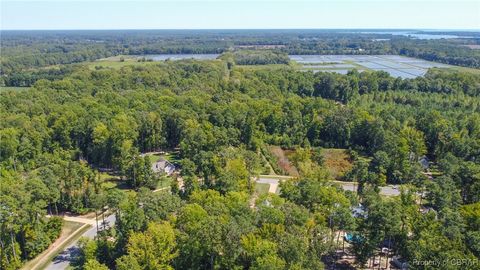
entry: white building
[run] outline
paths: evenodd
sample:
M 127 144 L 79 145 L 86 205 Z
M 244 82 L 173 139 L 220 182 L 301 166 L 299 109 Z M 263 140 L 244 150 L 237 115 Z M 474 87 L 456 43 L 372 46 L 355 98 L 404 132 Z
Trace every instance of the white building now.
M 170 162 L 169 161 L 162 158 L 161 158 L 156 162 L 152 163 L 152 170 L 156 173 L 164 173 L 168 175 L 171 175 L 175 170 L 175 165 Z

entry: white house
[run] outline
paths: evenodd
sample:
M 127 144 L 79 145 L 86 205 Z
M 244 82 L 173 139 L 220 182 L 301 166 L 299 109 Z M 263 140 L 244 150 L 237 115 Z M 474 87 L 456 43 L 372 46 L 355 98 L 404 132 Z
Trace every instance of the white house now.
M 162 158 L 161 158 L 156 162 L 152 163 L 152 170 L 156 173 L 162 173 L 162 172 L 168 175 L 171 175 L 175 170 L 175 165 L 170 162 L 169 161 Z

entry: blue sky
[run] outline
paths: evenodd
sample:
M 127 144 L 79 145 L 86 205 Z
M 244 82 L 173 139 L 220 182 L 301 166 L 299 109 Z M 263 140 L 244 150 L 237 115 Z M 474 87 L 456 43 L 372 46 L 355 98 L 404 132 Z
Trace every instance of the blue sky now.
M 61 1 L 22 1 L 0 0 L 1 16 L 1 29 L 213 29 L 260 29 L 279 28 L 283 29 L 294 28 L 380 28 L 437 29 L 480 29 L 480 1 L 476 0 L 367 0 L 323 0 L 275 1 L 271 0 L 251 1 L 228 0 L 224 1 L 201 0 L 191 1 L 182 0 L 178 1 L 165 0 L 155 1 L 90 0 L 76 1 L 67 0 Z

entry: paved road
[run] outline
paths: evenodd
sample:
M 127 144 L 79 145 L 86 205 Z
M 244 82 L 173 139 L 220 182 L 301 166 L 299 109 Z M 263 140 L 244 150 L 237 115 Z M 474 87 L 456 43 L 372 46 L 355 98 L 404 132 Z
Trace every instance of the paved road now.
M 273 178 L 273 177 L 282 178 L 281 180 L 283 181 L 288 179 L 292 177 L 282 176 L 281 176 L 259 175 L 261 176 L 255 181 L 258 183 L 270 184 L 270 187 L 269 192 L 274 193 L 276 193 L 278 186 L 280 180 L 278 179 Z M 400 191 L 399 191 L 397 186 L 389 185 L 388 186 L 380 187 L 380 194 L 382 195 L 391 196 L 395 196 L 400 195 Z M 358 186 L 358 184 L 352 182 L 334 181 L 332 182 L 339 184 L 344 190 L 348 190 L 356 192 L 356 190 Z
M 400 195 L 400 192 L 397 186 L 391 185 L 386 186 L 380 187 L 380 194 L 382 195 L 391 196 L 395 196 Z M 351 182 L 333 181 L 336 183 L 342 186 L 342 189 L 356 192 L 357 187 L 358 189 L 358 184 L 356 183 Z
M 66 247 L 45 269 L 48 270 L 63 270 L 67 268 L 72 260 L 76 257 L 79 253 L 78 241 L 76 241 Z M 95 225 L 84 233 L 82 236 L 92 239 L 97 235 L 96 225 Z M 113 226 L 115 222 L 115 216 L 110 214 L 105 220 L 109 226 Z M 92 221 L 95 222 L 95 220 Z M 100 224 L 100 219 L 99 222 Z

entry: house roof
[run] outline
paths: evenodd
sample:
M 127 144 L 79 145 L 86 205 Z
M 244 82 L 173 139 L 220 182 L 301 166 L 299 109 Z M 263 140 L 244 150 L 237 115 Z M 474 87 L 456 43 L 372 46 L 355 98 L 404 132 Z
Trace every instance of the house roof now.
M 158 172 L 163 171 L 168 167 L 175 167 L 172 163 L 167 160 L 163 158 L 161 158 L 156 162 L 152 163 L 152 169 L 154 172 Z

